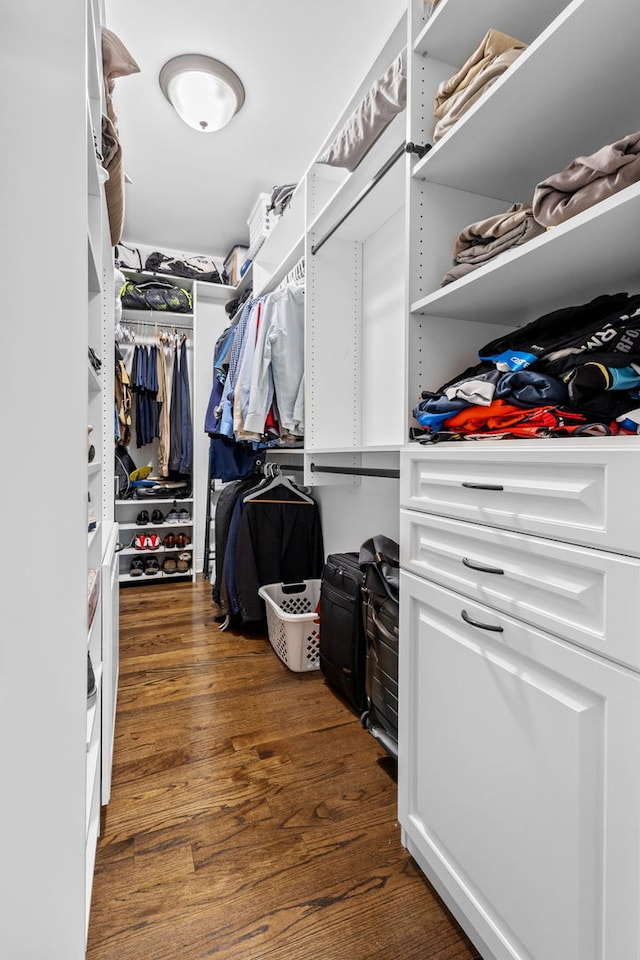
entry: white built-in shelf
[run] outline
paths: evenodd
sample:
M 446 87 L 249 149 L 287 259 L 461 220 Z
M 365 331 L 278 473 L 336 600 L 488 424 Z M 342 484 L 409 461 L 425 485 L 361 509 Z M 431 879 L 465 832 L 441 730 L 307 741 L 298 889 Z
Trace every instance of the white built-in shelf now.
M 88 531 L 88 547 L 90 547 L 99 534 L 101 523 L 98 521 L 96 526 L 94 530 Z
M 87 647 L 91 646 L 93 637 L 100 621 L 100 596 L 98 596 L 98 600 L 92 617 L 91 624 L 89 625 L 87 637 Z
M 88 227 L 87 232 L 88 275 L 88 287 L 89 293 L 95 294 L 99 294 L 102 288 L 96 252 L 95 243 L 90 229 Z
M 640 129 L 640 59 L 637 55 L 637 39 L 640 34 L 640 3 L 629 3 L 616 7 L 616 16 L 603 21 L 602 3 L 597 0 L 572 0 L 553 22 L 412 169 L 415 177 L 509 202 L 531 202 L 536 183 L 565 168 L 575 157 L 591 154 L 603 146 Z M 556 77 L 562 77 L 562 96 L 554 94 Z M 484 3 L 468 4 L 468 14 L 484 8 Z M 518 4 L 513 6 L 535 8 L 538 4 Z M 637 81 L 629 82 L 629 68 Z M 626 63 L 625 71 L 617 69 L 620 62 Z
M 520 326 L 548 311 L 574 303 L 585 302 L 598 295 L 623 291 L 640 293 L 640 182 L 614 195 L 532 240 L 501 255 L 464 277 L 411 304 L 411 313 Z
M 236 288 L 227 284 L 221 284 L 190 278 L 171 275 L 166 273 L 142 270 L 135 270 L 128 268 L 120 268 L 121 272 L 127 277 L 137 282 L 147 282 L 151 280 L 164 280 L 184 289 L 194 292 L 201 298 L 225 301 L 233 298 Z M 173 314 L 177 316 L 191 316 L 186 314 Z M 146 312 L 141 310 L 132 312 Z M 156 313 L 162 311 L 152 311 Z
M 87 162 L 88 184 L 88 192 L 90 196 L 101 197 L 101 184 L 98 169 L 98 160 L 96 155 L 93 134 L 93 124 L 89 101 L 87 104 Z M 102 132 L 98 130 L 96 133 L 99 139 Z
M 90 749 L 95 729 L 96 720 L 98 713 L 99 693 L 101 689 L 102 675 L 102 665 L 93 665 L 97 692 L 91 703 L 87 708 L 87 719 L 86 742 L 87 752 Z
M 165 498 L 153 497 L 146 498 L 118 499 L 115 502 L 115 507 L 137 506 L 139 510 L 144 509 L 153 509 L 160 505 L 173 504 L 175 501 L 177 505 L 184 504 L 189 504 L 193 503 L 193 498 L 183 498 L 174 496 Z M 173 526 L 171 523 L 166 526 Z
M 406 116 L 403 112 L 396 116 L 350 177 L 342 181 L 330 199 L 309 225 L 308 230 L 312 244 L 317 243 L 329 229 L 344 216 L 361 193 L 405 139 Z M 404 205 L 404 190 L 406 157 L 400 157 L 344 221 L 331 238 L 363 242 Z
M 254 297 L 261 296 L 275 290 L 304 254 L 304 237 L 301 235 L 292 247 L 288 250 L 283 258 L 273 270 L 263 272 L 256 261 L 254 271 L 254 275 L 256 279 L 256 286 L 253 292 Z
M 97 374 L 90 362 L 88 362 L 88 389 L 90 393 L 99 393 L 102 389 L 102 380 L 100 374 Z
M 341 455 L 358 456 L 362 454 L 393 453 L 399 452 L 402 448 L 404 444 L 382 444 L 378 445 L 351 447 L 338 447 L 306 448 L 300 452 L 315 458 L 324 455 Z
M 88 3 L 86 24 L 87 30 L 87 95 L 92 108 L 92 124 L 95 128 L 99 138 L 101 137 L 100 114 L 100 105 L 102 97 L 101 85 L 102 81 L 102 50 L 98 51 L 99 35 L 98 27 L 99 19 L 92 3 Z
M 97 474 L 101 471 L 102 466 L 102 462 L 99 460 L 95 460 L 88 464 L 88 472 L 89 476 Z
M 168 580 L 182 580 L 187 579 L 192 580 L 194 571 L 190 568 L 187 572 L 165 573 L 161 570 L 152 575 L 146 575 L 143 573 L 139 576 L 131 576 L 128 574 L 120 574 L 119 578 L 119 583 L 129 583 L 148 584 L 161 579 Z
M 100 736 L 93 736 L 93 729 L 91 730 L 91 741 L 88 747 L 86 763 L 86 803 L 85 818 L 86 836 L 88 840 L 91 821 L 91 816 L 93 808 L 94 792 L 98 787 L 97 781 L 100 753 Z M 96 708 L 93 712 L 93 728 L 95 728 L 95 721 L 100 717 L 101 685 L 101 668 L 96 672 L 97 696 Z M 86 721 L 89 721 L 89 710 Z M 100 674 L 100 681 L 97 675 Z
M 191 328 L 193 325 L 193 313 L 180 313 L 163 310 L 137 309 L 127 308 L 123 307 L 122 316 L 122 320 L 126 323 L 136 323 L 149 326 L 160 325 L 181 327 L 180 325 Z
M 179 547 L 175 546 L 170 548 L 162 546 L 152 550 L 148 549 L 141 550 L 133 547 L 126 547 L 119 552 L 119 556 L 130 556 L 128 557 L 138 556 L 144 559 L 150 556 L 158 554 L 172 554 L 178 552 L 193 551 L 193 544 L 191 543 L 183 547 Z
M 164 532 L 168 533 L 176 529 L 180 529 L 193 526 L 193 521 L 189 519 L 190 520 L 170 523 L 165 522 L 160 524 L 149 523 L 147 524 L 138 524 L 134 522 L 118 522 L 119 531 L 143 531 L 151 529 L 160 532 Z
M 538 0 L 534 3 L 522 2 L 506 2 L 502 0 L 484 0 L 470 3 L 466 0 L 442 0 L 413 43 L 414 51 L 459 68 L 479 45 L 489 28 L 495 29 L 507 34 L 524 43 L 531 43 L 536 37 L 566 6 L 566 0 Z

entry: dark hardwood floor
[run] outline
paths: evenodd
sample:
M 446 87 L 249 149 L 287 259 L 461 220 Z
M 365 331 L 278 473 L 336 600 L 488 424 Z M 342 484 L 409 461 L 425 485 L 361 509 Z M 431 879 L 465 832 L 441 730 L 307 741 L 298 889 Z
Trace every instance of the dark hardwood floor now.
M 87 960 L 391 960 L 474 960 L 478 955 L 400 844 L 393 762 L 325 684 L 320 673 L 293 674 L 279 661 L 265 637 L 219 631 L 207 580 L 197 583 L 153 584 L 121 590 L 121 668 L 111 803 L 104 810 L 94 883 Z

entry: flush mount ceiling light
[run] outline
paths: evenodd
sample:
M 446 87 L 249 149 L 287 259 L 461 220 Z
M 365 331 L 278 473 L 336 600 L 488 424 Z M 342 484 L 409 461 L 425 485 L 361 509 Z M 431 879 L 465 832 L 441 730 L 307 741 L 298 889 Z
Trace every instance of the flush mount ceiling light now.
M 223 63 L 209 56 L 194 54 L 185 54 L 173 58 L 163 65 L 159 75 L 159 83 L 164 95 L 184 122 L 194 129 L 206 133 L 221 130 L 243 106 L 245 95 L 243 84 L 233 70 Z

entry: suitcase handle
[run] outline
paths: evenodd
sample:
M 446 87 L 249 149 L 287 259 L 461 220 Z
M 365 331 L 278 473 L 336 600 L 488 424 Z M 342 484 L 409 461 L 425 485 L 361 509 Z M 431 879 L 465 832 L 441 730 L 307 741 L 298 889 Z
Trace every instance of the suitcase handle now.
M 307 584 L 303 581 L 304 582 L 285 583 L 281 583 L 281 589 L 284 594 L 292 594 L 304 592 L 306 589 Z

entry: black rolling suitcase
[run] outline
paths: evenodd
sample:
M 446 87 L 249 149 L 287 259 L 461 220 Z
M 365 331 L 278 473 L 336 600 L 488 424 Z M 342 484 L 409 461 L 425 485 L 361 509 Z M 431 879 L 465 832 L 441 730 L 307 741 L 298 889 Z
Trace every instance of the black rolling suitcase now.
M 320 623 L 319 656 L 320 669 L 327 683 L 334 689 L 360 714 L 364 704 L 365 641 L 362 619 L 362 604 L 361 595 L 362 571 L 359 565 L 357 551 L 329 555 L 323 568 L 320 593 Z
M 363 618 L 366 637 L 365 704 L 362 720 L 363 725 L 387 751 L 392 757 L 397 757 L 398 725 L 398 648 L 399 624 L 399 545 L 381 534 L 365 542 L 360 549 L 359 564 L 364 573 L 362 586 Z

